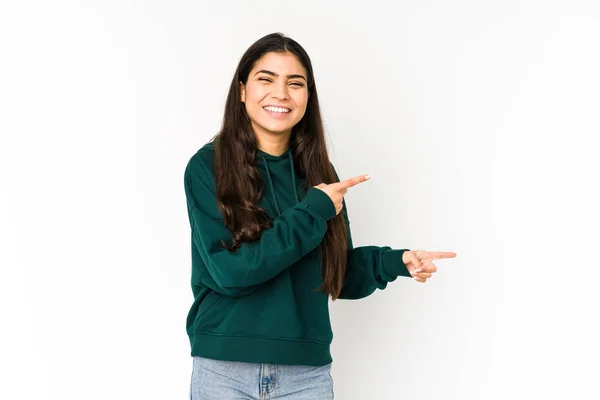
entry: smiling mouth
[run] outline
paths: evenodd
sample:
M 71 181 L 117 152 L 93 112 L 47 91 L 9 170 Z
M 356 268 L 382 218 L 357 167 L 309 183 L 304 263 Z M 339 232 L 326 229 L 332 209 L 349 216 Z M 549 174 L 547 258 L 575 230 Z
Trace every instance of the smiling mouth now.
M 271 112 L 278 113 L 289 113 L 291 110 L 287 108 L 283 107 L 267 106 L 266 106 L 262 108 L 264 109 Z

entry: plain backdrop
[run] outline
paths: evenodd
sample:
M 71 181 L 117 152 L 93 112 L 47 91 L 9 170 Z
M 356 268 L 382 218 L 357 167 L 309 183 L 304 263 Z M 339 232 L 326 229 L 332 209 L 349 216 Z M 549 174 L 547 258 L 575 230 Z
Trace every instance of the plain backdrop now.
M 600 399 L 597 364 L 599 359 L 598 294 L 600 82 L 600 4 L 596 1 L 373 1 L 365 2 L 123 1 L 3 1 L 0 6 L 0 399 L 188 399 L 192 363 L 184 322 L 192 300 L 189 226 L 182 177 L 187 160 L 220 128 L 226 93 L 239 59 L 248 46 L 266 34 L 279 31 L 297 40 L 311 56 L 328 136 L 330 156 L 342 179 L 369 172 L 374 178 L 345 195 L 355 244 L 458 252 L 456 259 L 438 261 L 438 271 L 425 285 L 402 277 L 364 300 L 330 302 L 334 333 L 332 370 L 336 399 Z

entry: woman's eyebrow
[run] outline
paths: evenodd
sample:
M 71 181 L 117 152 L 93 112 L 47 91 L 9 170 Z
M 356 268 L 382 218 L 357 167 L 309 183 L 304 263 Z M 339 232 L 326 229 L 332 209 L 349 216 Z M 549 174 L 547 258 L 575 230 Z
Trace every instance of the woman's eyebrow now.
M 277 77 L 280 75 L 278 74 L 268 70 L 263 70 L 265 69 L 261 70 L 260 70 L 255 73 L 255 76 L 260 73 L 264 73 L 272 76 Z M 297 74 L 290 74 L 292 75 L 287 75 L 288 80 L 289 79 L 298 78 L 304 79 L 306 82 L 307 80 L 303 75 Z

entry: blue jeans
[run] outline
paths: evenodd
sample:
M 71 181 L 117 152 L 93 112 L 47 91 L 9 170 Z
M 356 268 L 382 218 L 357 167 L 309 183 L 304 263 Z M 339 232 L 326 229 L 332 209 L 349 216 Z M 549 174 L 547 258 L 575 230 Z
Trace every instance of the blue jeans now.
M 248 400 L 271 399 L 300 400 L 330 400 L 334 398 L 332 377 L 330 373 L 332 363 L 323 366 L 287 365 L 225 361 L 211 359 L 197 356 L 193 356 L 193 369 L 190 387 L 190 400 Z

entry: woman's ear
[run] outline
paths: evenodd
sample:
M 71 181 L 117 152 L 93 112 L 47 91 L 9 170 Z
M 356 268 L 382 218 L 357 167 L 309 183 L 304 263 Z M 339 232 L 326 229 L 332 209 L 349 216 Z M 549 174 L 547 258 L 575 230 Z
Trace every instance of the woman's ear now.
M 240 80 L 240 101 L 243 103 L 245 103 L 245 88 L 242 82 Z

